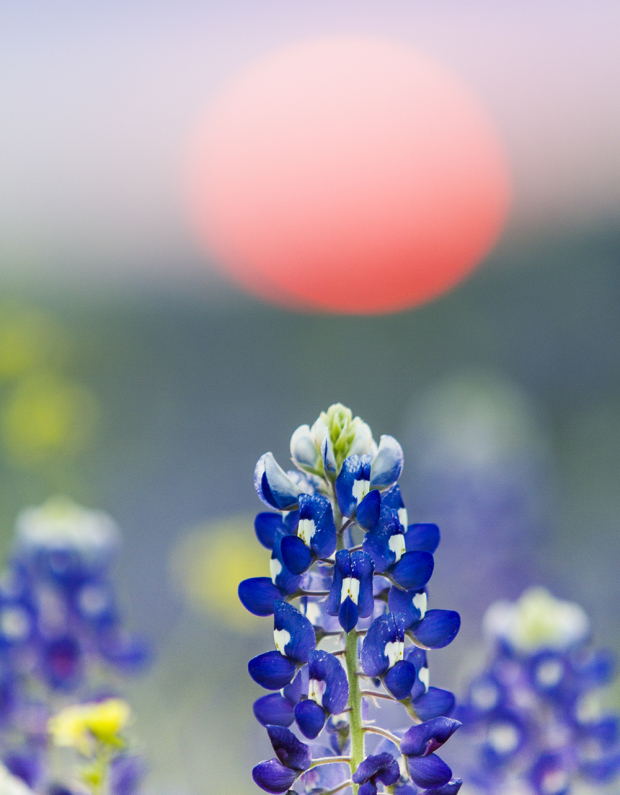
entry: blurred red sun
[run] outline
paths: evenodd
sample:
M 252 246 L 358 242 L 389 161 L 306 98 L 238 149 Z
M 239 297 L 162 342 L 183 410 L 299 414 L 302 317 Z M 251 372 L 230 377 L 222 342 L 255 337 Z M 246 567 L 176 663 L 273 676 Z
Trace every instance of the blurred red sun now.
M 481 103 L 460 79 L 441 64 L 403 45 L 370 38 L 333 38 L 305 42 L 276 51 L 242 71 L 222 91 L 194 137 L 190 151 L 190 207 L 195 228 L 211 256 L 235 280 L 259 296 L 287 306 L 342 313 L 382 313 L 405 309 L 432 299 L 454 286 L 477 266 L 500 235 L 508 207 L 509 179 L 501 144 Z

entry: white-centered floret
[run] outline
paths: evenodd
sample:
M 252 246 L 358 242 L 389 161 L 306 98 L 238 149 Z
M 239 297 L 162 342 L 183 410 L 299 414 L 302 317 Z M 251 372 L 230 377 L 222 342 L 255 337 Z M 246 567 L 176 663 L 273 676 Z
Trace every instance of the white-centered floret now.
M 310 546 L 310 542 L 316 531 L 316 525 L 313 519 L 303 518 L 305 519 L 300 519 L 298 526 L 298 536 L 302 539 L 306 546 Z
M 400 560 L 406 549 L 404 534 L 398 533 L 389 538 L 388 544 L 391 551 L 395 554 L 396 562 Z
M 357 578 L 351 577 L 343 578 L 341 594 L 341 603 L 345 601 L 347 597 L 351 598 L 354 604 L 358 604 L 359 591 L 360 587 L 360 582 Z
M 388 658 L 389 662 L 389 667 L 392 667 L 397 661 L 403 660 L 404 654 L 404 641 L 395 641 L 393 642 L 388 642 L 385 647 L 385 654 Z
M 366 497 L 370 490 L 370 481 L 362 478 L 353 482 L 352 493 L 358 505 L 360 504 L 362 500 Z
M 308 697 L 316 702 L 320 706 L 322 706 L 323 698 L 326 688 L 326 681 L 314 679 L 309 679 L 308 690 Z
M 291 638 L 290 633 L 285 629 L 279 630 L 275 629 L 274 632 L 274 639 L 276 648 L 281 654 L 285 654 L 284 650 L 286 645 L 290 642 Z

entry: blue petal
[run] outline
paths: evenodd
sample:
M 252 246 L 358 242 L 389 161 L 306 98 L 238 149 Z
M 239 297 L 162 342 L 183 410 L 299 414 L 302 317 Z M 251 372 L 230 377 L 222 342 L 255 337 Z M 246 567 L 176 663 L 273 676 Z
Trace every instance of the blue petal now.
M 294 713 L 296 721 L 302 734 L 309 739 L 315 739 L 321 731 L 324 725 L 326 717 L 322 708 L 313 699 L 307 699 L 299 702 L 295 707 Z
M 390 486 L 398 480 L 402 471 L 404 459 L 403 451 L 397 440 L 388 435 L 382 435 L 380 439 L 380 443 L 376 454 L 372 461 L 370 477 L 371 487 L 377 487 L 381 488 Z
M 142 758 L 132 755 L 117 756 L 111 763 L 109 770 L 108 788 L 110 793 L 114 795 L 134 795 L 139 789 L 140 783 L 146 772 L 146 763 Z M 52 794 L 48 790 L 48 795 Z
M 299 516 L 300 526 L 297 533 L 300 534 L 302 521 L 314 523 L 314 531 L 310 540 L 310 547 L 318 558 L 329 558 L 337 548 L 337 531 L 334 520 L 332 507 L 329 501 L 323 495 L 317 494 L 315 495 L 301 495 L 299 500 L 300 512 Z
M 257 785 L 264 790 L 275 795 L 279 795 L 288 791 L 296 779 L 298 774 L 294 771 L 284 766 L 276 759 L 272 759 L 260 763 L 253 768 L 252 773 L 252 778 Z
M 396 560 L 395 552 L 390 548 L 390 540 L 393 535 L 402 534 L 403 530 L 396 511 L 382 507 L 380 521 L 373 529 L 366 533 L 363 543 L 363 550 L 369 554 L 375 563 L 375 569 L 379 574 L 392 567 Z
M 293 575 L 301 575 L 309 568 L 312 563 L 312 555 L 311 551 L 299 537 L 291 535 L 282 538 L 281 547 L 282 560 L 284 565 Z
M 358 608 L 351 598 L 347 597 L 339 608 L 338 617 L 340 624 L 345 632 L 349 632 L 353 630 L 357 623 L 359 615 Z
M 374 562 L 366 552 L 357 550 L 351 554 L 351 574 L 360 581 L 360 586 L 357 603 L 359 616 L 364 618 L 371 616 L 374 610 L 373 584 Z
M 265 726 L 267 725 L 290 726 L 294 719 L 294 706 L 292 702 L 279 693 L 274 693 L 262 697 L 255 701 L 253 707 L 254 714 L 259 723 Z
M 421 609 L 415 606 L 414 601 L 417 596 L 424 593 L 424 589 L 420 589 L 415 591 L 401 589 L 393 586 L 390 589 L 388 596 L 388 607 L 391 612 L 404 614 L 408 627 L 422 619 L 422 614 Z
M 396 699 L 401 700 L 407 697 L 410 693 L 416 678 L 416 671 L 413 664 L 404 660 L 395 662 L 397 663 L 386 672 L 384 679 L 384 683 L 388 690 Z
M 440 787 L 427 790 L 423 795 L 456 795 L 459 791 L 463 783 L 461 779 L 452 779 L 452 780 Z
M 593 782 L 600 783 L 607 783 L 616 777 L 620 771 L 620 752 L 593 760 L 586 760 L 580 764 L 580 771 L 581 775 Z
M 405 507 L 401 492 L 399 487 L 396 483 L 388 489 L 382 492 L 381 499 L 382 506 L 398 511 Z
M 383 676 L 389 668 L 389 659 L 385 653 L 386 643 L 403 642 L 406 625 L 404 615 L 388 613 L 377 617 L 370 626 L 362 644 L 361 655 L 361 664 L 364 671 L 368 676 L 375 677 Z
M 616 662 L 614 652 L 607 650 L 601 650 L 593 653 L 589 659 L 578 668 L 577 673 L 581 683 L 591 687 L 603 686 L 609 683 L 613 680 L 615 674 Z
M 434 566 L 434 560 L 432 555 L 427 552 L 406 552 L 394 567 L 392 571 L 392 576 L 398 585 L 408 590 L 418 590 L 427 584 L 432 575 Z
M 342 586 L 343 578 L 350 576 L 351 568 L 351 553 L 347 548 L 336 552 L 332 581 L 329 594 L 324 604 L 325 610 L 328 615 L 337 616 L 339 612 L 341 602 Z
M 369 465 L 368 456 L 352 455 L 345 459 L 335 484 L 336 494 L 338 505 L 343 515 L 349 517 L 354 515 L 361 501 L 359 497 L 361 493 L 360 489 L 367 490 L 360 484 L 369 482 Z
M 299 493 L 297 487 L 277 463 L 272 453 L 268 452 L 262 456 L 257 463 L 254 476 L 254 485 L 259 498 L 269 507 L 279 510 L 289 510 L 297 506 Z
M 433 752 L 443 745 L 462 724 L 458 721 L 444 717 L 439 717 L 411 727 L 404 735 L 401 741 L 401 752 L 407 756 L 423 756 Z
M 406 757 L 407 764 L 412 780 L 418 785 L 426 788 L 442 786 L 452 779 L 452 770 L 439 757 L 433 754 L 423 757 Z
M 77 641 L 68 635 L 51 641 L 45 644 L 42 649 L 43 672 L 48 684 L 53 688 L 61 690 L 72 689 L 76 686 L 83 674 L 83 657 L 81 649 Z
M 316 645 L 315 631 L 310 621 L 296 608 L 284 601 L 274 602 L 274 631 L 286 631 L 290 636 L 284 647 L 283 652 L 286 656 L 299 663 L 307 663 L 309 653 Z
M 357 509 L 356 518 L 357 523 L 364 529 L 369 530 L 376 526 L 380 516 L 382 501 L 380 493 L 377 489 L 372 489 L 360 503 Z
M 414 709 L 423 722 L 436 717 L 449 715 L 455 707 L 455 696 L 449 691 L 429 686 L 428 691 L 414 700 Z
M 305 664 L 290 684 L 286 685 L 283 689 L 282 692 L 285 698 L 293 703 L 297 703 L 300 700 L 302 692 L 307 692 L 308 674 L 308 668 Z
M 393 770 L 395 764 L 398 771 L 398 766 L 391 754 L 384 752 L 377 755 L 368 755 L 359 765 L 352 777 L 353 782 L 360 784 L 364 783 L 384 772 Z M 394 780 L 398 779 L 398 774 Z
M 272 561 L 277 560 L 280 565 L 280 569 L 275 578 L 275 585 L 288 595 L 296 592 L 301 583 L 302 577 L 299 575 L 295 575 L 284 565 L 281 548 L 282 542 L 288 535 L 278 531 L 275 537 L 272 555 Z
M 323 708 L 330 714 L 340 714 L 346 707 L 349 695 L 349 688 L 346 674 L 338 658 L 331 654 L 322 650 L 309 652 L 308 678 L 326 682 L 326 688 L 323 698 Z
M 378 790 L 374 780 L 370 780 L 360 786 L 358 790 L 358 795 L 377 795 Z
M 438 546 L 440 541 L 440 532 L 437 524 L 425 523 L 413 524 L 408 526 L 405 536 L 406 551 L 425 551 L 434 553 Z
M 261 544 L 268 549 L 272 550 L 274 545 L 275 538 L 278 531 L 284 532 L 285 530 L 281 515 L 269 512 L 262 512 L 255 517 L 254 524 L 255 532 L 258 539 Z
M 448 610 L 428 610 L 424 618 L 413 628 L 413 634 L 418 642 L 426 648 L 431 649 L 443 648 L 451 643 L 456 636 L 459 630 L 461 621 L 460 616 L 457 612 Z
M 279 690 L 291 682 L 296 672 L 296 665 L 293 661 L 282 655 L 277 651 L 271 651 L 260 655 L 250 660 L 248 664 L 249 673 L 253 680 L 266 689 L 273 690 Z
M 267 731 L 276 755 L 282 764 L 294 770 L 301 771 L 305 770 L 311 765 L 311 752 L 309 746 L 302 742 L 287 728 L 276 726 L 267 726 Z
M 277 600 L 281 600 L 282 596 L 281 592 L 268 577 L 257 577 L 244 580 L 239 584 L 238 591 L 239 598 L 245 608 L 251 613 L 258 616 L 267 616 L 273 614 L 273 603 Z

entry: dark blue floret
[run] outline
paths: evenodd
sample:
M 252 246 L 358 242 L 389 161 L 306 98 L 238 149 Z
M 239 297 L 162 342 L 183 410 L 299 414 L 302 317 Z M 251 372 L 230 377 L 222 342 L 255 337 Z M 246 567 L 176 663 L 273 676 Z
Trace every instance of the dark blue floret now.
M 389 692 L 398 700 L 403 700 L 409 695 L 416 678 L 416 671 L 413 664 L 405 660 L 400 660 L 392 667 L 387 672 L 384 677 L 384 683 Z
M 321 731 L 325 723 L 326 718 L 325 713 L 315 700 L 309 699 L 301 700 L 295 707 L 294 712 L 294 717 L 303 735 L 309 739 L 315 739 Z
M 287 767 L 300 772 L 305 770 L 310 766 L 311 760 L 311 752 L 309 746 L 298 739 L 289 729 L 278 726 L 267 726 L 267 731 L 271 742 L 277 757 L 281 763 Z
M 338 505 L 343 515 L 350 518 L 355 515 L 359 505 L 369 492 L 371 464 L 371 458 L 368 454 L 363 456 L 353 455 L 345 459 L 335 485 Z
M 439 717 L 411 727 L 401 739 L 401 752 L 406 756 L 426 756 L 434 752 L 444 744 L 462 724 L 458 721 L 444 717 Z
M 266 689 L 273 690 L 280 690 L 292 681 L 297 669 L 296 663 L 292 660 L 284 656 L 277 651 L 271 651 L 260 655 L 250 660 L 248 664 L 248 669 L 252 679 Z
M 402 614 L 387 613 L 375 619 L 370 626 L 363 642 L 360 656 L 362 668 L 367 675 L 373 677 L 382 677 L 397 660 L 391 660 L 385 649 L 392 649 L 395 644 L 401 644 L 401 648 L 404 650 L 406 623 Z M 402 659 L 402 652 L 399 658 Z
M 283 595 L 280 589 L 267 577 L 257 577 L 245 580 L 240 583 L 238 590 L 239 599 L 247 610 L 252 614 L 263 617 L 273 614 L 275 601 L 281 600 Z
M 289 536 L 282 539 L 282 555 L 285 566 L 294 574 L 301 574 L 309 568 L 312 562 L 318 558 L 328 558 L 334 553 L 337 543 L 337 534 L 331 505 L 326 498 L 319 494 L 312 495 L 302 494 L 299 498 L 299 518 L 296 536 Z
M 430 553 L 434 553 L 439 545 L 440 539 L 440 532 L 437 524 L 426 523 L 410 524 L 405 534 L 406 551 L 426 551 Z
M 425 788 L 439 787 L 449 782 L 452 777 L 452 771 L 446 763 L 433 753 L 426 756 L 406 756 L 408 770 L 413 781 L 419 786 Z
M 345 709 L 349 696 L 349 684 L 344 669 L 336 656 L 321 650 L 310 652 L 309 658 L 308 673 L 309 680 L 314 680 L 325 683 L 325 690 L 322 700 L 322 705 L 328 714 L 339 714 Z
M 270 725 L 275 725 L 287 727 L 293 723 L 294 717 L 294 710 L 295 704 L 290 700 L 280 693 L 273 693 L 262 697 L 255 701 L 253 707 L 254 714 L 256 718 L 263 726 Z
M 386 752 L 376 755 L 369 755 L 362 761 L 353 775 L 351 780 L 360 785 L 358 792 L 362 795 L 375 795 L 377 792 L 377 781 L 387 786 L 394 784 L 400 778 L 400 772 L 398 764 L 391 754 Z
M 299 664 L 307 662 L 309 653 L 315 646 L 316 642 L 314 628 L 308 619 L 298 610 L 286 602 L 279 601 L 274 603 L 274 635 L 276 639 L 276 646 L 279 646 L 279 638 L 284 639 L 281 646 L 278 650 L 287 657 Z
M 390 588 L 388 596 L 388 607 L 391 612 L 404 614 L 408 628 L 420 621 L 423 616 L 422 606 L 426 604 L 426 593 L 425 588 L 419 589 L 414 591 L 410 590 L 404 590 L 394 586 Z
M 289 595 L 295 593 L 301 585 L 302 577 L 291 573 L 284 563 L 281 549 L 282 541 L 290 535 L 287 529 L 285 532 L 280 531 L 276 533 L 272 553 L 270 564 L 270 570 L 272 574 L 272 581 L 284 594 Z
M 413 699 L 413 705 L 417 714 L 422 721 L 426 721 L 439 716 L 449 716 L 454 709 L 456 700 L 452 692 L 442 689 L 433 687 L 429 687 L 427 691 Z
M 432 554 L 422 551 L 420 552 L 406 552 L 394 566 L 391 570 L 391 575 L 394 581 L 401 587 L 408 590 L 418 590 L 425 586 L 431 578 L 434 567 L 434 560 Z
M 272 759 L 260 763 L 253 768 L 252 773 L 252 778 L 257 785 L 264 790 L 275 795 L 279 795 L 288 791 L 297 777 L 298 773 L 281 764 L 278 759 Z
M 333 579 L 329 595 L 325 603 L 326 612 L 330 615 L 337 615 L 341 625 L 346 632 L 351 631 L 356 625 L 359 617 L 367 617 L 372 614 L 374 607 L 374 601 L 372 591 L 374 565 L 369 555 L 362 551 L 351 552 L 345 549 L 340 551 L 336 554 Z M 354 581 L 349 583 L 349 588 L 344 588 L 345 598 L 343 601 L 343 585 L 350 579 Z
M 413 626 L 411 631 L 416 641 L 425 648 L 432 649 L 443 648 L 451 643 L 458 633 L 460 626 L 460 616 L 457 612 L 448 610 L 428 610 L 421 621 Z

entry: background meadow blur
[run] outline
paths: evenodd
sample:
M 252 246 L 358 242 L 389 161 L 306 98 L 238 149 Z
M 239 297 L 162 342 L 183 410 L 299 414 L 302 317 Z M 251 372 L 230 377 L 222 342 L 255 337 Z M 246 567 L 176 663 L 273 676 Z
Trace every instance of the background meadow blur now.
M 252 487 L 253 464 L 268 449 L 285 462 L 291 432 L 334 402 L 342 401 L 380 433 L 396 435 L 406 451 L 403 491 L 411 521 L 437 521 L 443 531 L 431 593 L 432 606 L 460 609 L 464 624 L 458 642 L 431 658 L 431 679 L 454 689 L 481 655 L 480 617 L 492 599 L 517 597 L 528 584 L 545 584 L 560 597 L 580 602 L 592 617 L 596 643 L 620 649 L 620 532 L 620 212 L 619 5 L 609 0 L 493 3 L 489 0 L 316 1 L 146 2 L 30 2 L 6 2 L 0 10 L 1 95 L 0 144 L 0 544 L 7 553 L 17 511 L 59 492 L 112 514 L 124 531 L 124 553 L 116 571 L 129 626 L 152 639 L 159 651 L 152 672 L 129 688 L 138 715 L 135 730 L 151 762 L 147 793 L 166 795 L 251 792 L 250 763 L 263 758 L 268 749 L 250 710 L 259 689 L 246 675 L 247 658 L 271 647 L 270 623 L 244 614 L 236 599 L 236 585 L 243 577 L 266 574 L 268 553 L 255 544 L 251 522 L 260 505 Z M 182 168 L 186 139 L 221 82 L 238 68 L 275 47 L 318 34 L 376 34 L 421 48 L 459 73 L 482 98 L 501 131 L 512 171 L 515 198 L 507 230 L 498 247 L 468 282 L 432 304 L 401 314 L 369 318 L 303 314 L 263 304 L 223 281 L 192 238 L 184 205 Z

